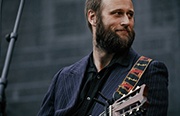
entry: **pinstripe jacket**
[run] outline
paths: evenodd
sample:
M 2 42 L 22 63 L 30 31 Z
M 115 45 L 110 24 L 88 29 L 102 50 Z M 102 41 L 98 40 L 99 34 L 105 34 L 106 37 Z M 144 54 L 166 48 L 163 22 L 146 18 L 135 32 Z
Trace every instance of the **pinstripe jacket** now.
M 82 85 L 82 79 L 84 78 L 84 74 L 88 63 L 89 55 L 72 65 L 64 68 L 59 71 L 54 77 L 50 86 L 46 94 L 39 112 L 37 116 L 70 116 L 71 113 L 76 106 L 76 103 L 81 83 Z M 140 85 L 145 84 L 149 87 L 148 96 L 149 105 L 147 111 L 147 116 L 165 116 L 167 115 L 168 103 L 168 72 L 166 66 L 162 63 L 158 61 L 154 60 L 150 63 L 150 64 L 141 78 L 137 85 Z M 108 98 L 112 98 L 112 96 L 114 92 L 117 88 L 118 86 L 123 80 L 136 61 L 140 56 L 132 49 L 131 48 L 127 56 L 123 59 L 123 63 L 119 66 L 114 69 L 110 75 L 102 90 L 102 93 Z M 104 109 L 104 107 L 99 104 L 96 104 L 92 112 L 92 116 L 98 116 Z M 99 97 L 99 100 L 103 101 L 103 99 Z

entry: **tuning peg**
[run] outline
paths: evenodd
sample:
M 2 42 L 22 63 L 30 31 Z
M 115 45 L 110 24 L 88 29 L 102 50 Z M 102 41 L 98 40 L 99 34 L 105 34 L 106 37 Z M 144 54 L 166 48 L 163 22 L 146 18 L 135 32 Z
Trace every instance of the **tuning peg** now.
M 129 115 L 133 114 L 132 110 L 131 112 L 130 110 Z
M 141 110 L 138 108 L 140 107 L 136 108 L 136 112 L 137 111 Z
M 137 116 L 137 112 L 136 109 L 132 109 L 134 110 L 132 112 L 134 116 Z
M 143 115 L 144 116 L 146 114 L 147 110 L 146 108 L 141 108 L 141 112 Z
M 136 112 L 137 116 L 143 116 L 141 111 L 139 110 Z
M 124 116 L 129 116 L 130 115 L 128 111 L 127 113 L 124 114 Z
M 122 98 L 126 96 L 127 95 L 123 94 Z
M 132 93 L 133 91 L 134 90 L 130 90 L 129 93 Z

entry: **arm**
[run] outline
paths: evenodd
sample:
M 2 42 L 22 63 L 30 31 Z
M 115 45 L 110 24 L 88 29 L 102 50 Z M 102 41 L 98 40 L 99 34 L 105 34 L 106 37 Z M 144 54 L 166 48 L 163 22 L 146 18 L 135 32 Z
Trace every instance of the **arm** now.
M 51 84 L 44 98 L 40 109 L 37 116 L 53 116 L 54 114 L 54 97 L 55 99 L 54 91 L 58 75 L 57 73 L 53 79 Z
M 167 115 L 168 103 L 168 72 L 166 66 L 162 63 L 157 61 L 153 61 L 149 66 L 142 78 L 142 81 L 140 81 L 140 84 L 145 83 L 148 87 L 149 88 L 148 93 L 148 97 L 149 105 L 147 111 L 147 116 L 165 116 Z

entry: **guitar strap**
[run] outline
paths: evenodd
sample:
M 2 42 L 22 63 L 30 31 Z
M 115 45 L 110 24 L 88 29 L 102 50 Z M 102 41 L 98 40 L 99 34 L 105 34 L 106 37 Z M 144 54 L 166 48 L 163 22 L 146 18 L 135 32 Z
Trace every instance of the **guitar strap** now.
M 129 93 L 136 85 L 145 71 L 152 60 L 152 59 L 149 58 L 144 56 L 141 56 L 136 62 L 132 68 L 128 73 L 123 81 L 118 87 L 113 96 L 114 98 L 114 100 L 116 100 L 123 96 L 125 94 Z

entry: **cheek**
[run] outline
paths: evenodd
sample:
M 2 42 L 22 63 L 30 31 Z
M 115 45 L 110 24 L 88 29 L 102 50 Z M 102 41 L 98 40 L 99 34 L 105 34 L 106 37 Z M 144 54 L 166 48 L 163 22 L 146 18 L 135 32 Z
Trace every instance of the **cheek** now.
M 117 20 L 111 17 L 106 17 L 105 19 L 104 17 L 102 21 L 105 26 L 109 26 L 118 25 L 119 20 Z
M 103 22 L 104 26 L 109 26 L 113 24 L 111 23 L 113 23 L 111 19 L 104 19 Z
M 133 28 L 134 28 L 134 18 L 130 23 L 130 27 Z
M 120 24 L 119 25 L 119 21 L 114 21 L 116 20 L 112 21 L 113 20 L 109 21 L 106 27 L 107 28 L 112 29 L 110 30 L 114 31 L 118 28 Z
M 129 27 L 128 25 L 129 30 L 132 30 L 130 31 L 134 30 L 134 21 L 132 21 L 129 23 Z

